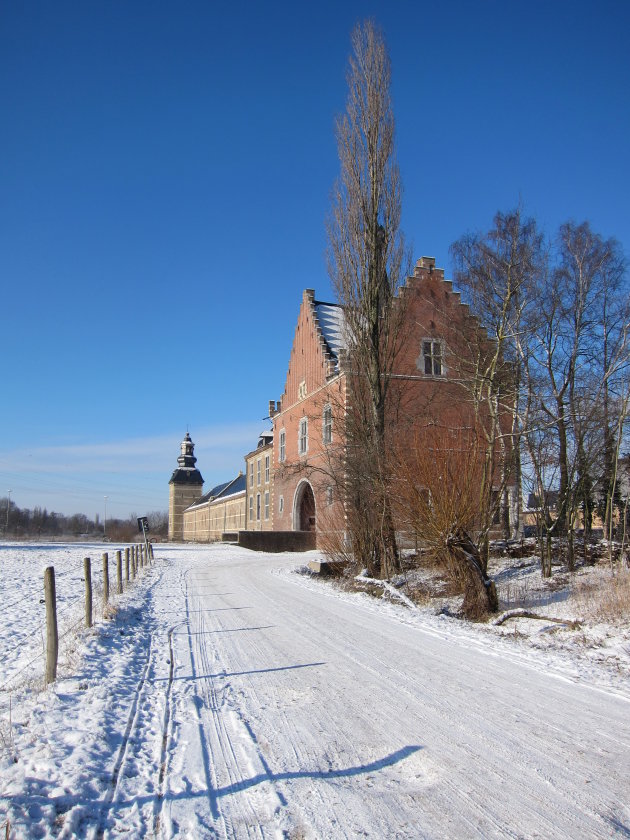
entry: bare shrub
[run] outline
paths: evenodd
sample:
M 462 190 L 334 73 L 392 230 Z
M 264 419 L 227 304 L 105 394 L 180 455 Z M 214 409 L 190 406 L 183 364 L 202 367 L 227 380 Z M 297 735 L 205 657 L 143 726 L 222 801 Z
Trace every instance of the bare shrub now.
M 400 448 L 396 454 L 395 485 L 393 494 L 396 517 L 401 527 L 415 535 L 427 553 L 458 586 L 464 595 L 462 611 L 467 618 L 476 619 L 498 609 L 495 584 L 487 577 L 476 546 L 470 536 L 478 522 L 479 512 L 479 490 L 484 463 L 477 436 L 472 429 L 447 429 L 433 425 L 417 430 L 411 447 Z
M 630 613 L 630 572 L 623 570 L 615 576 L 606 576 L 595 582 L 577 583 L 574 588 L 574 596 L 584 612 L 594 619 L 619 622 L 628 620 Z

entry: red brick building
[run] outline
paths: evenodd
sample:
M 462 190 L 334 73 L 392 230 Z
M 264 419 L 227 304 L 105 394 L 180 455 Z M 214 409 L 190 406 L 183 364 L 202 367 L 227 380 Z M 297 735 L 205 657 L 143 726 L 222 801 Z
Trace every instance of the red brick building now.
M 347 406 L 347 371 L 344 360 L 347 343 L 344 333 L 343 309 L 339 305 L 316 300 L 313 290 L 306 289 L 303 295 L 284 389 L 281 400 L 269 402 L 273 425 L 274 500 L 273 507 L 273 530 L 316 530 L 320 545 L 327 532 L 344 530 L 343 494 L 339 486 L 340 465 L 345 442 L 344 429 Z M 392 379 L 390 432 L 399 444 L 411 439 L 415 428 L 433 422 L 450 429 L 470 428 L 473 422 L 470 396 L 463 385 L 463 372 L 482 341 L 488 343 L 487 336 L 440 269 L 436 268 L 434 259 L 425 257 L 418 261 L 401 292 L 404 308 L 403 344 Z M 512 492 L 511 505 L 516 503 L 516 494 Z
M 343 507 L 332 481 L 331 459 L 338 451 L 339 444 L 343 442 L 343 426 L 346 380 L 340 361 L 345 343 L 343 336 L 343 310 L 339 305 L 315 301 L 313 290 L 307 289 L 303 294 L 284 391 L 279 402 L 270 401 L 270 414 L 273 422 L 274 508 L 273 514 L 274 530 L 322 531 L 323 519 L 330 519 L 333 512 L 343 518 Z

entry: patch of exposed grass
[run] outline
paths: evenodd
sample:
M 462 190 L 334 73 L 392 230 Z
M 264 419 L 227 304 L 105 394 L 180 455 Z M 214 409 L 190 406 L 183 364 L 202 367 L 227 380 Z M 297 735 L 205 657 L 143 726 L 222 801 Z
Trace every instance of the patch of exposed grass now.
M 595 619 L 620 623 L 630 623 L 630 571 L 621 568 L 616 574 L 603 576 L 598 580 L 584 583 L 576 582 L 573 593 L 575 600 L 580 606 L 583 612 Z

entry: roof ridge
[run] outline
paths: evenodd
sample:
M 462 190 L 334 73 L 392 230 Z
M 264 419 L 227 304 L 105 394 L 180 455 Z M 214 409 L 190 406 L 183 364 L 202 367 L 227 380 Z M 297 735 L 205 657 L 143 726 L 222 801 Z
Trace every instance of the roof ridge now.
M 336 302 L 332 302 L 321 300 L 319 300 L 313 299 L 313 303 L 315 306 L 320 305 L 332 306 L 337 307 L 344 308 L 343 304 Z
M 216 498 L 220 498 L 225 492 L 227 490 L 240 478 L 242 477 L 242 473 L 239 473 L 235 478 L 225 484 L 225 485 Z

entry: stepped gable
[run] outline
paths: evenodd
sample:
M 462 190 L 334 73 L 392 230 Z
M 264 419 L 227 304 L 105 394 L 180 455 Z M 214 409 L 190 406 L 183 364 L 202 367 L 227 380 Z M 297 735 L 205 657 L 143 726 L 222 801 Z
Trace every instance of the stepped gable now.
M 435 258 L 424 256 L 416 262 L 413 274 L 408 277 L 401 289 L 402 296 L 413 289 L 426 300 L 431 302 L 435 310 L 444 313 L 448 311 L 456 313 L 455 320 L 484 340 L 494 340 L 477 316 L 471 313 L 469 304 L 461 300 L 461 292 L 454 290 L 452 281 L 444 278 L 444 269 L 435 266 Z
M 345 333 L 346 327 L 343 307 L 339 304 L 313 300 L 317 331 L 324 350 L 329 367 L 333 367 L 331 372 L 329 369 L 329 375 L 338 371 L 340 352 L 347 348 L 347 339 Z
M 343 326 L 344 322 L 342 307 L 337 304 L 315 300 L 313 288 L 304 290 L 294 337 L 283 395 L 278 403 L 270 402 L 271 415 L 296 403 L 308 394 L 325 384 L 339 369 L 339 354 L 344 347 Z

